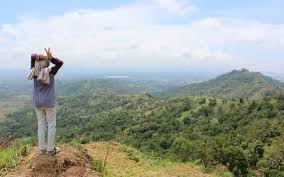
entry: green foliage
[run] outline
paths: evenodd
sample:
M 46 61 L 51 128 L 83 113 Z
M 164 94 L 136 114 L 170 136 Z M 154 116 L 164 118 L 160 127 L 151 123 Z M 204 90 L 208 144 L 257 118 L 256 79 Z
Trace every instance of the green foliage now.
M 92 160 L 91 163 L 91 168 L 96 171 L 100 173 L 103 173 L 103 165 L 101 161 L 97 160 Z
M 72 143 L 75 147 L 92 141 L 105 140 L 116 140 L 138 149 L 154 157 L 169 159 L 173 161 L 189 162 L 198 161 L 207 169 L 213 168 L 218 165 L 226 166 L 235 176 L 248 176 L 254 173 L 269 176 L 280 176 L 283 172 L 283 144 L 284 126 L 283 108 L 284 100 L 282 95 L 263 99 L 251 100 L 242 98 L 228 99 L 204 96 L 184 97 L 168 100 L 162 100 L 147 94 L 129 94 L 115 93 L 109 90 L 105 91 L 98 89 L 90 89 L 86 86 L 87 90 L 79 90 L 78 94 L 59 97 L 57 109 L 57 132 L 58 140 L 64 143 Z M 7 115 L 0 127 L 0 139 L 8 137 L 26 142 L 36 139 L 37 126 L 35 113 L 33 107 L 25 107 Z M 129 156 L 135 161 L 139 161 L 139 157 L 132 149 L 125 149 Z M 252 76 L 244 77 L 240 82 L 245 83 L 255 82 L 248 79 Z M 100 169 L 99 162 L 93 162 L 92 167 Z M 231 73 L 229 78 L 236 77 L 237 71 Z M 244 76 L 248 75 L 247 71 L 241 71 Z M 70 89 L 72 93 L 76 87 Z M 220 77 L 226 79 L 227 75 Z
M 130 160 L 134 160 L 135 162 L 139 162 L 141 157 L 141 154 L 135 149 L 131 147 L 125 145 L 121 145 L 120 148 L 121 151 L 125 152 L 128 156 Z
M 247 176 L 248 172 L 248 167 L 249 169 L 248 162 L 247 157 L 246 157 L 244 152 L 241 148 L 237 147 L 235 147 L 231 146 L 226 149 L 225 153 L 226 159 L 227 157 L 226 161 L 228 164 L 228 169 L 233 172 L 234 175 L 237 176 Z
M 5 173 L 15 168 L 19 163 L 22 157 L 22 155 L 24 155 L 30 150 L 30 146 L 29 145 L 25 145 L 19 146 L 13 145 L 13 146 L 5 148 L 0 149 L 0 176 L 2 176 L 1 174 L 5 175 Z
M 58 139 L 62 142 L 69 142 L 73 139 L 77 139 L 84 144 L 90 141 L 103 140 L 109 140 L 115 138 L 116 133 L 120 132 L 133 122 L 135 118 L 132 114 L 134 112 L 141 115 L 147 107 L 151 107 L 155 105 L 154 103 L 159 101 L 143 94 L 141 95 L 115 94 L 111 93 L 105 93 L 96 91 L 94 92 L 87 92 L 82 94 L 71 96 L 62 97 L 58 99 L 57 113 L 57 122 L 58 132 L 57 130 Z M 7 115 L 0 129 L 0 138 L 9 137 L 13 138 L 36 137 L 37 128 L 35 110 L 31 107 L 25 107 L 25 108 Z
M 274 139 L 270 144 L 269 146 L 265 147 L 265 151 L 264 156 L 257 164 L 257 166 L 262 172 L 265 176 L 275 176 L 280 177 L 284 176 L 284 146 L 283 139 L 284 141 L 283 135 L 282 137 L 278 139 Z
M 158 156 L 169 157 L 183 162 L 199 160 L 207 167 L 220 163 L 224 165 L 237 176 L 248 176 L 251 170 L 256 168 L 258 162 L 264 158 L 265 150 L 265 146 L 270 145 L 271 141 L 279 137 L 283 134 L 283 120 L 281 117 L 281 111 L 278 107 L 283 103 L 283 99 L 277 98 L 273 98 L 256 101 L 245 101 L 239 105 L 239 100 L 233 101 L 226 101 L 218 100 L 213 104 L 203 98 L 179 98 L 165 103 L 161 103 L 160 106 L 154 108 L 149 116 L 143 117 L 136 125 L 125 130 L 126 135 L 124 141 L 129 144 L 145 151 L 156 152 Z M 196 103 L 190 105 L 188 110 L 186 103 Z

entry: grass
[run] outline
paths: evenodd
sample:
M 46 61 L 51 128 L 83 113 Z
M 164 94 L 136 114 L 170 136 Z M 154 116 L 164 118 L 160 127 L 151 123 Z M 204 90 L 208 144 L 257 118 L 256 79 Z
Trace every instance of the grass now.
M 166 176 L 171 177 L 177 176 L 184 177 L 193 176 L 206 177 L 215 176 L 210 174 L 206 174 L 197 164 L 193 165 L 192 163 L 183 163 L 173 162 L 169 160 L 163 159 L 157 159 L 141 152 L 131 147 L 117 143 L 103 142 L 95 142 L 97 143 L 85 145 L 85 147 L 88 151 L 88 153 L 92 158 L 91 165 L 94 170 L 101 172 L 103 177 L 141 177 L 139 176 L 148 177 L 153 177 L 151 176 L 160 177 Z M 105 166 L 104 161 L 106 156 L 108 147 L 110 147 L 110 151 Z M 227 175 L 222 177 L 228 177 Z M 107 173 L 104 172 L 107 171 Z
M 133 148 L 129 146 L 125 145 L 119 145 L 119 149 L 123 152 L 125 152 L 128 156 L 130 160 L 134 160 L 135 162 L 139 162 L 142 157 L 142 154 L 140 152 Z
M 4 149 L 0 149 L 0 177 L 4 176 L 6 173 L 12 170 L 18 165 L 21 160 L 23 155 L 24 155 L 30 150 L 30 146 L 28 145 L 17 146 L 13 145 L 13 146 Z
M 74 140 L 69 143 L 67 144 L 79 150 L 82 150 L 83 149 L 83 145 L 76 140 Z
M 104 167 L 104 165 L 102 161 L 100 160 L 93 160 L 89 163 L 91 164 L 91 169 L 99 173 L 101 173 L 99 174 L 103 177 L 107 177 L 108 175 L 107 171 Z
M 83 151 L 90 156 L 90 163 L 92 170 L 100 173 L 102 177 L 138 177 L 142 176 L 147 177 L 161 177 L 165 176 L 172 177 L 176 176 L 183 177 L 195 176 L 204 177 L 233 177 L 224 167 L 218 167 L 208 170 L 198 163 L 185 163 L 175 162 L 165 159 L 158 159 L 145 154 L 129 146 L 112 142 L 97 142 L 92 144 L 82 145 L 75 141 L 74 141 L 66 145 Z M 16 168 L 23 156 L 25 154 L 30 150 L 30 146 L 26 145 L 22 146 L 17 146 L 13 145 L 5 149 L 0 149 L 0 177 L 2 177 L 10 171 Z
M 103 163 L 99 160 L 92 160 L 91 163 L 91 168 L 96 171 L 100 173 L 103 173 Z

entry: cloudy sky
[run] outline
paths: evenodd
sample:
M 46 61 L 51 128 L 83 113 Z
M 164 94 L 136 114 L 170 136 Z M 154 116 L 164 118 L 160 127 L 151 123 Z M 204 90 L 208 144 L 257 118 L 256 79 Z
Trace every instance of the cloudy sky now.
M 51 0 L 47 1 L 21 0 L 10 0 L 1 3 L 0 14 L 0 69 L 20 69 L 29 68 L 30 53 L 43 53 L 45 47 L 51 47 L 55 57 L 61 58 L 65 63 L 64 68 L 71 70 L 75 68 L 90 70 L 137 70 L 150 71 L 177 70 L 226 71 L 237 68 L 247 68 L 252 70 L 279 73 L 283 73 L 284 63 L 284 14 L 283 10 L 284 0 L 240 0 L 236 1 L 220 0 L 139 0 L 135 1 L 123 0 L 102 1 L 98 0 Z

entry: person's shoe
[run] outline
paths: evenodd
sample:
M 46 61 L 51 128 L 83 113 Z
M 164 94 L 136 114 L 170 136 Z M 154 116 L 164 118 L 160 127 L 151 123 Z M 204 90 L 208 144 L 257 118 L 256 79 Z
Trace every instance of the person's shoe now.
M 48 151 L 48 155 L 54 155 L 60 152 L 60 148 L 59 147 L 55 147 L 53 151 Z
M 39 155 L 45 155 L 46 154 L 46 150 L 40 150 L 39 153 Z

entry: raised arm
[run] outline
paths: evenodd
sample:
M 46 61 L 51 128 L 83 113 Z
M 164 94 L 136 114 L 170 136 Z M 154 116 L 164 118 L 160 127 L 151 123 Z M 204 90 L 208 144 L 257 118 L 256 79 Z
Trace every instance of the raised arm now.
M 60 59 L 53 57 L 52 53 L 49 47 L 47 50 L 45 47 L 45 51 L 47 55 L 47 59 L 51 61 L 50 62 L 54 64 L 55 66 L 52 67 L 50 73 L 50 74 L 55 75 L 62 66 L 63 65 L 63 61 L 60 60 Z
M 37 59 L 38 55 L 36 54 L 31 54 L 31 70 L 33 68 L 35 64 L 35 60 Z
M 55 65 L 55 66 L 52 67 L 50 73 L 51 74 L 56 75 L 56 74 L 61 67 L 62 67 L 63 63 L 64 62 L 60 60 L 60 59 L 52 57 L 53 58 L 49 61 Z

